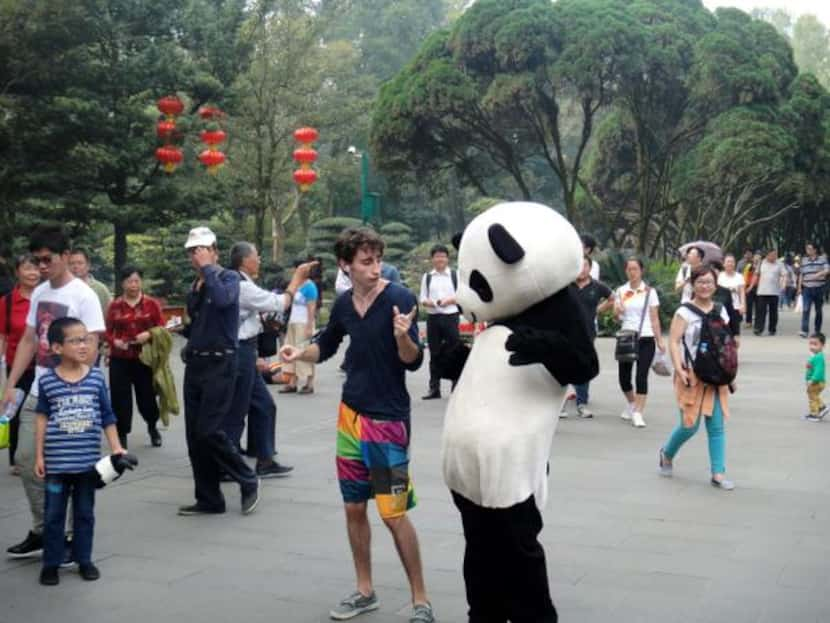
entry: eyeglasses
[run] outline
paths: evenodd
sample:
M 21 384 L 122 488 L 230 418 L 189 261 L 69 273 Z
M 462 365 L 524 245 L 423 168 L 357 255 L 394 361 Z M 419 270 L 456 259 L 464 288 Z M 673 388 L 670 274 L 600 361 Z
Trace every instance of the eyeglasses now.
M 714 280 L 708 279 L 699 279 L 695 281 L 695 285 L 701 285 L 714 286 L 715 284 Z
M 49 253 L 51 254 L 45 255 L 32 255 L 31 258 L 32 262 L 36 265 L 42 265 L 49 266 L 52 262 L 54 258 L 53 254 Z
M 87 336 L 82 336 L 67 338 L 64 339 L 64 343 L 67 343 L 76 346 L 83 344 L 89 344 L 93 343 L 94 336 L 90 335 L 85 335 Z

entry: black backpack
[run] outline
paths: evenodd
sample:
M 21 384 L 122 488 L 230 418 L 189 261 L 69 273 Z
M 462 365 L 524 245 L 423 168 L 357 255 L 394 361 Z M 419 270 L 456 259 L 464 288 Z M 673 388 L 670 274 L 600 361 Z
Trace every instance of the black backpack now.
M 684 338 L 684 348 L 687 361 L 692 363 L 692 368 L 695 374 L 702 382 L 717 386 L 728 385 L 736 378 L 738 365 L 737 347 L 728 322 L 723 320 L 721 313 L 723 307 L 720 303 L 716 303 L 710 312 L 706 313 L 691 303 L 684 303 L 683 307 L 687 308 L 702 319 L 699 343 L 697 353 L 693 361 Z
M 457 272 L 453 269 L 451 269 L 451 279 L 453 287 L 456 292 L 458 288 L 458 279 Z M 432 278 L 431 271 L 426 274 L 426 291 L 428 295 L 431 282 Z

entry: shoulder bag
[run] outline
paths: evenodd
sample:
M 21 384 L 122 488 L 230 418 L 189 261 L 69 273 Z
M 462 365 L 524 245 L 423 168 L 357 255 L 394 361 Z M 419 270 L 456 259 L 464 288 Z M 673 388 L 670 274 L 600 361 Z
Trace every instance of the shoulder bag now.
M 640 320 L 638 331 L 627 329 L 621 330 L 616 333 L 615 360 L 622 362 L 632 362 L 637 361 L 639 354 L 639 350 L 638 343 L 650 297 L 650 288 L 646 287 L 645 298 Z

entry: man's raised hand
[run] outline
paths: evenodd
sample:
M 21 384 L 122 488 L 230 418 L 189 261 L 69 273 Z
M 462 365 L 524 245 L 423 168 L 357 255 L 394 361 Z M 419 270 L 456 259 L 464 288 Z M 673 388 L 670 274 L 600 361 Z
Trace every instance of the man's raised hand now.
M 284 345 L 279 352 L 280 357 L 282 361 L 287 363 L 291 363 L 295 361 L 302 355 L 303 349 L 298 348 L 292 345 Z
M 398 338 L 407 334 L 417 314 L 417 305 L 413 305 L 412 310 L 406 314 L 401 314 L 397 306 L 393 306 L 393 332 L 395 337 Z

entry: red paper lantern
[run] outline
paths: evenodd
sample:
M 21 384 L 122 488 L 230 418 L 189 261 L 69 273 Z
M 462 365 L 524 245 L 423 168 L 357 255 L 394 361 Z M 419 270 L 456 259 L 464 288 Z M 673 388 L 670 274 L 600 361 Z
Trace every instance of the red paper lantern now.
M 174 121 L 168 121 L 159 121 L 156 127 L 157 131 L 157 135 L 160 139 L 164 140 L 168 140 L 176 130 L 176 125 Z
M 205 120 L 210 120 L 220 118 L 225 114 L 218 108 L 213 106 L 204 106 L 199 109 L 198 113 L 201 118 Z
M 306 145 L 313 143 L 319 138 L 319 133 L 315 128 L 309 127 L 301 127 L 294 132 L 294 137 L 297 142 Z
M 300 192 L 305 192 L 309 190 L 311 186 L 317 179 L 317 173 L 312 169 L 299 169 L 293 172 L 293 179 L 298 184 Z
M 202 142 L 212 147 L 222 143 L 226 140 L 227 134 L 222 130 L 205 130 L 200 133 L 200 138 Z
M 170 145 L 166 145 L 158 148 L 155 153 L 156 158 L 163 166 L 166 173 L 172 173 L 183 160 L 183 155 L 181 150 L 176 147 Z
M 318 152 L 312 148 L 306 147 L 296 149 L 293 153 L 293 159 L 300 163 L 306 163 L 310 164 L 316 161 L 318 156 Z
M 169 95 L 171 96 L 166 96 L 158 100 L 157 105 L 158 110 L 164 114 L 170 122 L 175 118 L 175 117 L 183 112 L 184 108 L 183 102 L 176 95 Z
M 217 150 L 209 149 L 202 152 L 198 157 L 201 163 L 206 166 L 208 173 L 215 174 L 221 166 L 223 166 L 226 160 L 226 157 L 224 153 Z

